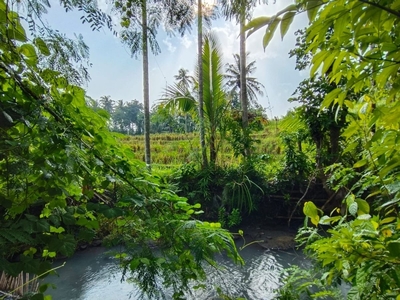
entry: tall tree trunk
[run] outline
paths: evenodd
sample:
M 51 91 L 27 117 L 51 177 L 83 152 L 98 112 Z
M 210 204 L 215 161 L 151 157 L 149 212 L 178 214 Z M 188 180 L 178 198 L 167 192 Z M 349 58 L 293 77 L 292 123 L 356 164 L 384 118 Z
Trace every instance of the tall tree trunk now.
M 147 9 L 146 0 L 142 0 L 142 44 L 143 66 L 143 90 L 144 112 L 144 124 L 145 146 L 145 161 L 148 168 L 151 169 L 150 139 L 150 123 L 149 100 L 149 82 L 148 59 L 148 38 L 147 29 L 148 31 L 147 24 Z
M 340 127 L 336 125 L 332 125 L 330 129 L 329 138 L 330 136 L 330 162 L 333 163 L 337 162 L 337 161 L 339 157 L 340 145 L 339 147 L 340 133 Z
M 242 4 L 240 20 L 240 97 L 242 112 L 242 122 L 243 132 L 246 141 L 249 139 L 247 127 L 248 127 L 248 110 L 246 82 L 246 45 L 245 34 L 244 29 L 246 20 L 245 15 L 245 1 L 242 1 Z M 247 158 L 250 154 L 249 151 L 251 150 L 246 147 L 243 152 Z
M 185 133 L 188 133 L 189 132 L 188 123 L 188 114 L 185 114 L 185 120 L 184 118 L 185 126 Z
M 322 138 L 318 137 L 313 139 L 316 146 L 316 154 L 315 158 L 316 164 L 316 168 L 318 172 L 323 174 L 324 173 L 323 169 L 322 156 L 322 145 L 323 141 Z
M 202 168 L 207 167 L 208 164 L 207 159 L 206 149 L 205 136 L 205 132 L 203 102 L 203 68 L 202 55 L 203 45 L 202 22 L 202 1 L 198 0 L 198 69 L 198 73 L 199 79 L 198 77 L 199 89 L 199 110 L 200 132 L 200 139 L 202 158 Z
M 216 140 L 216 136 L 215 129 L 211 129 L 210 138 L 210 162 L 211 166 L 215 165 L 217 156 L 216 145 L 215 147 Z

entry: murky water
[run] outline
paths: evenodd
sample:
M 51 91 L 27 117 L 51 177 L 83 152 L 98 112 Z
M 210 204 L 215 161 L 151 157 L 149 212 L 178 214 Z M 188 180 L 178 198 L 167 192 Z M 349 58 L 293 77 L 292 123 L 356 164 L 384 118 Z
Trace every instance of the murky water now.
M 220 287 L 224 293 L 234 297 L 241 297 L 254 300 L 261 299 L 273 299 L 275 289 L 281 285 L 281 273 L 282 269 L 291 265 L 307 265 L 308 263 L 300 252 L 290 251 L 275 251 L 263 249 L 256 245 L 252 245 L 242 250 L 241 254 L 246 263 L 243 267 L 238 266 L 222 256 L 217 259 L 223 268 L 221 271 L 210 267 L 208 271 L 208 279 L 204 290 L 194 290 L 187 294 L 187 299 L 199 300 L 216 299 L 215 287 Z M 59 277 L 53 276 L 46 278 L 46 282 L 52 282 L 58 287 L 54 290 L 50 288 L 47 292 L 56 300 L 113 300 L 140 299 L 140 291 L 131 283 L 121 281 L 121 272 L 118 267 L 115 260 L 108 255 L 105 248 L 92 248 L 77 253 L 71 258 L 66 261 L 66 265 L 58 271 Z M 62 260 L 58 264 L 63 264 Z

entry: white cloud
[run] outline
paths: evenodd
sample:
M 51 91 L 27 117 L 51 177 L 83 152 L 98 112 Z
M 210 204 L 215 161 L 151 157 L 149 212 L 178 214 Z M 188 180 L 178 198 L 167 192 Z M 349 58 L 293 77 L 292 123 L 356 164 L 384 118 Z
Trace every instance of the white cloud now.
M 181 38 L 180 39 L 180 44 L 184 46 L 186 50 L 187 49 L 190 48 L 193 43 L 192 39 L 191 41 L 190 38 L 186 35 Z
M 168 37 L 164 39 L 163 42 L 166 45 L 169 52 L 174 53 L 176 51 L 176 47 L 172 44 L 171 40 L 172 39 Z
M 232 55 L 239 52 L 239 41 L 238 36 L 239 30 L 239 26 L 232 22 L 227 21 L 221 26 L 213 27 L 212 32 L 218 36 L 219 43 L 225 60 L 229 62 L 233 61 Z

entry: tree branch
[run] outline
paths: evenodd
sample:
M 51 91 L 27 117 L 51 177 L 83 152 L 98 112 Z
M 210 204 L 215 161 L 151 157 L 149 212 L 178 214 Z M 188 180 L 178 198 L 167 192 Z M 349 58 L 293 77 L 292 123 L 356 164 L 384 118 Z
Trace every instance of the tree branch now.
M 359 0 L 359 1 L 381 9 L 387 12 L 396 16 L 396 17 L 400 18 L 400 12 L 389 8 L 382 5 L 378 3 L 373 2 L 366 0 Z
M 73 128 L 73 126 L 61 115 L 56 112 L 47 105 L 40 96 L 39 96 L 26 85 L 23 80 L 14 70 L 4 63 L 0 61 L 0 69 L 1 69 L 12 78 L 19 87 L 23 92 L 37 103 L 45 110 L 54 117 L 55 121 L 61 124 L 66 126 L 66 128 Z M 125 182 L 140 194 L 145 195 L 140 189 L 136 186 L 123 174 L 118 170 L 106 162 L 100 154 L 93 152 L 94 157 L 101 161 L 107 169 L 113 173 L 118 176 Z M 73 129 L 69 132 L 84 146 L 89 150 L 95 150 L 83 140 L 80 137 Z

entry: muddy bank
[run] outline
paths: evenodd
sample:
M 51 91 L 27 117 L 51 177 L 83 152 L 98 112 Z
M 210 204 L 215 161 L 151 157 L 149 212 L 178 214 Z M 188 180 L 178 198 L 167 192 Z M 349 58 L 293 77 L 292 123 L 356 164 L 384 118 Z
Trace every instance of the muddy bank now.
M 250 226 L 252 225 L 239 228 L 243 231 L 246 244 L 251 243 L 256 243 L 261 247 L 267 249 L 281 250 L 285 250 L 294 249 L 296 245 L 295 241 L 295 237 L 297 232 L 297 228 L 289 228 L 286 226 Z

